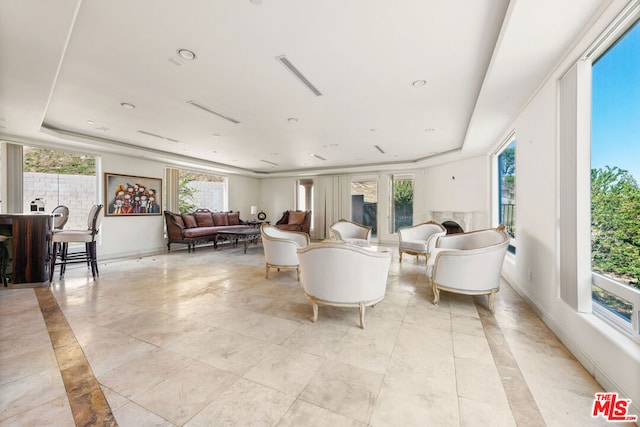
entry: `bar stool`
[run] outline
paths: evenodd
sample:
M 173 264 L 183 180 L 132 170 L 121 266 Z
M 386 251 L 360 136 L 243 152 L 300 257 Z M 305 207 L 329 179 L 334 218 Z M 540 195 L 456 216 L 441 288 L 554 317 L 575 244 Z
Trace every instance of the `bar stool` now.
M 12 237 L 8 236 L 0 235 L 0 279 L 4 287 L 8 286 L 7 285 L 6 269 L 6 265 L 9 260 L 9 256 L 7 246 L 7 241 Z
M 66 224 L 69 218 L 69 207 L 62 205 L 60 205 L 53 209 L 52 213 L 54 214 L 53 222 L 53 226 L 54 230 L 62 230 Z
M 60 280 L 64 277 L 67 264 L 85 262 L 91 267 L 92 274 L 94 281 L 99 275 L 97 261 L 96 244 L 95 237 L 98 233 L 102 217 L 102 211 L 103 205 L 93 205 L 89 213 L 87 222 L 88 228 L 85 230 L 54 230 L 52 237 L 52 242 L 53 246 L 52 251 L 50 271 L 50 283 L 53 279 L 55 266 L 60 264 Z M 68 243 L 84 243 L 85 247 L 84 251 L 68 253 Z M 58 257 L 61 259 L 57 262 Z

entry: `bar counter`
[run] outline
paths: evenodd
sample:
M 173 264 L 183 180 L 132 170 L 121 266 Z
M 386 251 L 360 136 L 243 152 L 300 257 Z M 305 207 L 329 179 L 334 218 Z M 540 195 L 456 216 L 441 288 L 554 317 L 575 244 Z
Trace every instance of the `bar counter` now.
M 51 233 L 53 222 L 53 215 L 49 213 L 32 213 L 0 214 L 0 234 L 8 235 L 12 237 L 7 243 L 12 256 L 12 284 L 27 286 L 44 286 L 49 284 L 49 264 L 48 260 L 49 250 L 48 237 Z

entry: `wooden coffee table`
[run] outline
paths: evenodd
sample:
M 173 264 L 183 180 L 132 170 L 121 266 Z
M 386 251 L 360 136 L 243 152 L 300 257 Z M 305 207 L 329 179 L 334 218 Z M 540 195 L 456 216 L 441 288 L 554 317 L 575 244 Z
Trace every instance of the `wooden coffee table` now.
M 244 253 L 246 254 L 248 243 L 257 243 L 258 238 L 260 238 L 261 234 L 259 229 L 252 227 L 250 228 L 234 230 L 226 230 L 218 231 L 217 234 L 216 239 L 221 235 L 227 237 L 231 239 L 235 239 L 235 244 L 237 244 L 238 240 L 242 240 L 244 244 Z

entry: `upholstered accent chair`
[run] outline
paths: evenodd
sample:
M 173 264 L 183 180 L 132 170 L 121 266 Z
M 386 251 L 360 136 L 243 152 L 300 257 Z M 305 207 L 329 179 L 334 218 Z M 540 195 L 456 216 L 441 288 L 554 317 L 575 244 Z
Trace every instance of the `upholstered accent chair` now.
M 310 230 L 311 222 L 311 211 L 290 211 L 292 210 L 283 212 L 283 217 L 276 222 L 275 227 L 283 230 L 303 232 L 309 234 Z
M 340 220 L 332 224 L 329 229 L 329 232 L 331 240 L 340 241 L 350 244 L 360 246 L 370 246 L 371 231 L 370 227 L 358 224 L 354 222 L 343 219 Z
M 414 226 L 402 227 L 398 229 L 399 247 L 399 261 L 402 262 L 403 253 L 414 255 L 418 258 L 423 255 L 427 261 L 430 249 L 434 246 L 437 237 L 446 235 L 446 231 L 445 227 L 433 221 L 419 224 Z
M 428 260 L 427 274 L 431 282 L 434 295 L 434 304 L 438 304 L 440 297 L 440 290 L 467 295 L 489 295 L 489 308 L 493 313 L 495 294 L 499 291 L 501 271 L 507 248 L 510 240 L 505 230 L 504 224 L 496 228 L 448 235 L 438 237 Z
M 99 276 L 96 246 L 96 237 L 99 231 L 103 213 L 103 205 L 100 204 L 92 206 L 89 212 L 87 222 L 87 229 L 81 230 L 54 230 L 51 238 L 52 244 L 52 249 L 49 280 L 53 281 L 55 266 L 60 264 L 60 280 L 64 277 L 67 264 L 74 263 L 86 263 L 91 269 L 92 275 L 94 280 Z M 84 244 L 84 250 L 81 250 L 69 253 L 68 248 L 69 243 L 80 243 Z
M 360 328 L 365 329 L 364 315 L 366 306 L 372 306 L 384 299 L 391 258 L 391 252 L 378 252 L 373 250 L 339 242 L 324 242 L 297 249 L 298 257 L 300 263 L 302 284 L 306 298 L 311 302 L 313 310 L 313 322 L 318 321 L 318 304 L 339 307 L 358 307 L 360 311 Z
M 297 280 L 300 281 L 300 271 L 297 253 L 297 249 L 305 247 L 311 242 L 308 234 L 301 232 L 281 230 L 264 222 L 261 226 L 261 235 L 265 255 L 266 267 L 266 272 L 265 277 L 268 278 L 270 269 L 275 268 L 279 271 L 282 269 L 295 269 L 297 273 Z

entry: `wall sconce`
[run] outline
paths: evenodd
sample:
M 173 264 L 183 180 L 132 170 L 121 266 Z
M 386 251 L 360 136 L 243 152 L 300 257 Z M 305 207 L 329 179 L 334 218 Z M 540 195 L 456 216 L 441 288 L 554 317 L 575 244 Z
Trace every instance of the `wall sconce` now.
M 257 210 L 257 206 L 253 205 L 250 208 L 250 213 L 252 217 L 253 220 L 257 219 L 256 218 Z

